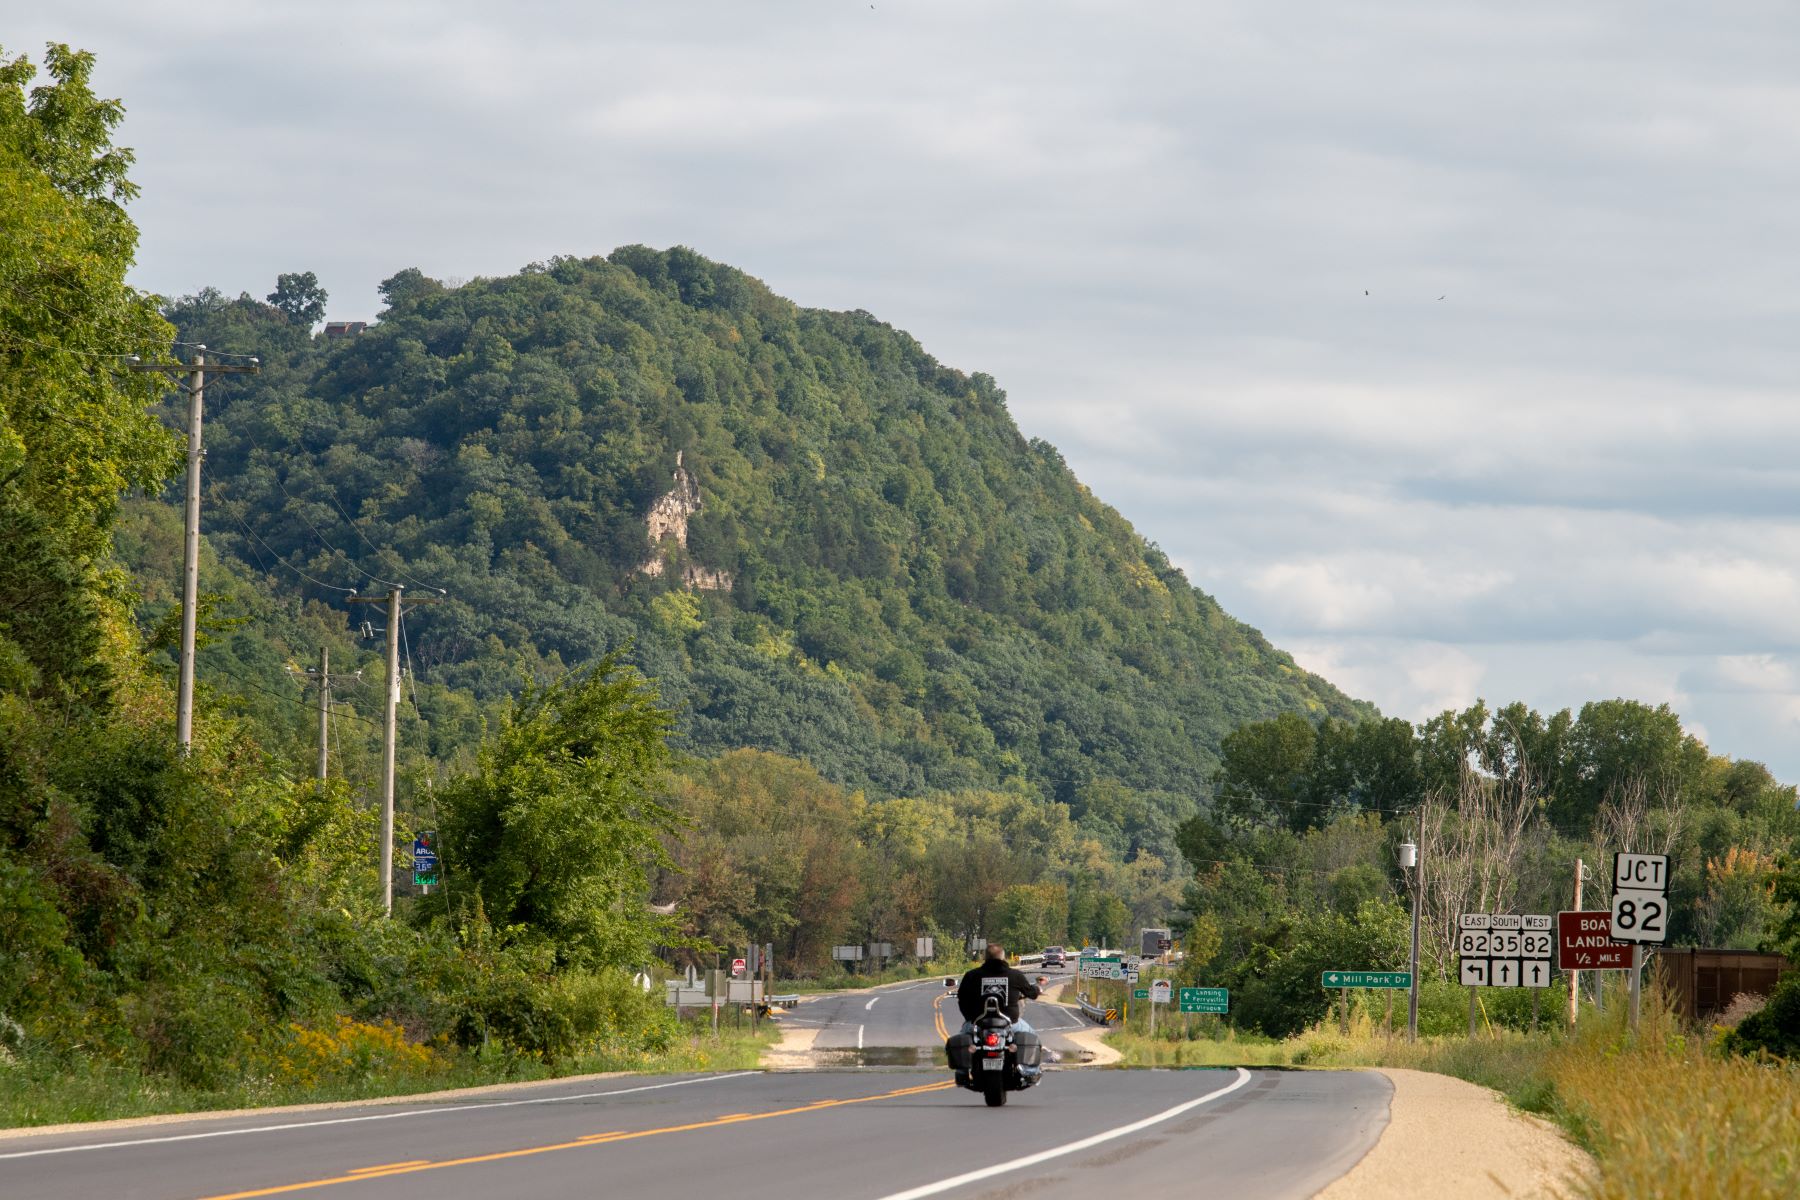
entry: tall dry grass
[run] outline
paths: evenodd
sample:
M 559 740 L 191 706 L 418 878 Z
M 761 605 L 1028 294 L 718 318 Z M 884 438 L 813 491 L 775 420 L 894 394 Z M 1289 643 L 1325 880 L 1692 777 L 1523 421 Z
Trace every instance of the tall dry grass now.
M 1594 1200 L 1791 1200 L 1800 1199 L 1800 1066 L 1724 1056 L 1712 1040 L 1682 1023 L 1650 993 L 1637 1034 L 1628 1029 L 1623 1004 L 1585 1013 L 1576 1031 L 1550 1030 L 1537 1035 L 1501 1030 L 1476 1036 L 1389 1041 L 1372 1021 L 1354 1020 L 1348 1037 L 1329 1025 L 1280 1041 L 1238 1035 L 1217 1040 L 1163 1041 L 1120 1032 L 1107 1040 L 1125 1054 L 1124 1065 L 1209 1066 L 1406 1067 L 1451 1075 L 1500 1091 L 1514 1106 L 1551 1118 L 1596 1157 L 1597 1175 L 1575 1182 L 1576 1194 Z

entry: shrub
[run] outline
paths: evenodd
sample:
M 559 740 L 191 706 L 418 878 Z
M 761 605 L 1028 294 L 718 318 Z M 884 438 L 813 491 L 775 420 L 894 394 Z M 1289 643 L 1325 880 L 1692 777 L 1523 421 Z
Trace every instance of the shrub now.
M 1781 981 L 1761 1008 L 1745 1018 L 1723 1040 L 1724 1047 L 1731 1052 L 1742 1054 L 1766 1053 L 1780 1058 L 1800 1060 L 1800 974 L 1793 974 Z

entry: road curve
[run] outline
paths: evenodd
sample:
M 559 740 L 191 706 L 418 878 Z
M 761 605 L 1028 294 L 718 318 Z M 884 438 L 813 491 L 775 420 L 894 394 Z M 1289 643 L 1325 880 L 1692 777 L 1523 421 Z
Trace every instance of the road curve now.
M 929 1065 L 941 1063 L 943 1039 L 961 1025 L 954 998 L 944 986 L 942 976 L 864 990 L 806 997 L 778 1021 L 783 1027 L 818 1030 L 811 1049 L 828 1065 Z M 1057 1004 L 1027 1001 L 1022 1014 L 1043 1037 L 1047 1048 L 1066 1057 L 1079 1049 L 1065 1037 L 1068 1033 L 1094 1027 L 1073 1009 Z M 1067 972 L 1050 974 L 1053 983 L 1067 978 Z
M 1375 1141 L 1386 1121 L 1390 1085 L 1379 1074 L 1219 1070 L 1059 1072 L 999 1110 L 986 1109 L 978 1095 L 951 1089 L 939 1070 L 850 1070 L 590 1080 L 471 1098 L 232 1117 L 19 1138 L 0 1143 L 0 1195 L 10 1200 L 246 1200 L 262 1196 L 348 1197 L 354 1200 L 466 1200 L 494 1197 L 662 1197 L 729 1194 L 735 1200 L 916 1200 L 927 1196 L 996 1197 L 1029 1191 L 1034 1200 L 1092 1200 L 1096 1188 L 1191 1196 L 1197 1187 L 1238 1200 L 1308 1196 L 1352 1166 Z

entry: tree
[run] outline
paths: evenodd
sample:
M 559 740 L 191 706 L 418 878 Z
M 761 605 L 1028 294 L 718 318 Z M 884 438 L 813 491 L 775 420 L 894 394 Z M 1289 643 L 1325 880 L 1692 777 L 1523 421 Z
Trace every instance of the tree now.
M 1016 953 L 1028 953 L 1062 940 L 1066 935 L 1069 910 L 1067 889 L 1059 884 L 1040 883 L 1015 885 L 1004 890 L 995 898 L 993 924 L 999 940 Z
M 285 314 L 290 321 L 309 330 L 325 317 L 328 294 L 319 284 L 314 272 L 308 271 L 301 273 L 285 273 L 278 275 L 276 289 L 266 297 L 270 304 Z
M 124 283 L 135 254 L 138 233 L 123 208 L 138 192 L 127 176 L 133 153 L 109 142 L 124 110 L 118 101 L 98 99 L 89 88 L 94 56 L 52 44 L 45 55 L 50 82 L 26 91 L 37 72 L 26 58 L 0 62 L 0 207 L 7 229 L 0 241 L 0 508 L 35 514 L 44 535 L 82 563 L 103 553 L 120 494 L 130 488 L 154 489 L 176 466 L 174 442 L 150 409 L 165 386 L 158 375 L 123 370 L 128 356 L 166 362 L 173 329 L 159 317 L 154 300 Z M 0 595 L 0 609 L 16 616 L 28 597 Z
M 1221 743 L 1221 763 L 1213 779 L 1219 813 L 1240 824 L 1274 824 L 1302 830 L 1320 822 L 1322 814 L 1314 807 L 1311 780 L 1317 737 L 1313 724 L 1296 713 L 1283 713 L 1269 720 L 1247 723 L 1226 736 Z
M 671 719 L 644 678 L 609 655 L 591 669 L 528 695 L 481 750 L 477 767 L 445 788 L 442 836 L 446 873 L 463 880 L 462 895 L 476 893 L 494 925 L 552 945 L 560 963 L 633 967 L 645 962 L 662 929 L 647 908 L 650 871 L 669 862 L 661 840 L 676 828 L 674 813 L 654 797 L 668 755 L 665 740 Z

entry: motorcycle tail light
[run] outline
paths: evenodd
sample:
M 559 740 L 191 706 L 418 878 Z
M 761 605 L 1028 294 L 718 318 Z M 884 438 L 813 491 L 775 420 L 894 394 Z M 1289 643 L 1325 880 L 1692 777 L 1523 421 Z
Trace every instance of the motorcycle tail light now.
M 999 1036 L 995 1033 L 991 1032 L 985 1035 L 985 1044 L 990 1047 L 999 1045 Z

